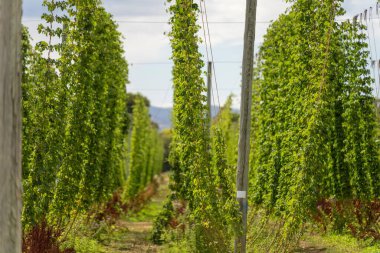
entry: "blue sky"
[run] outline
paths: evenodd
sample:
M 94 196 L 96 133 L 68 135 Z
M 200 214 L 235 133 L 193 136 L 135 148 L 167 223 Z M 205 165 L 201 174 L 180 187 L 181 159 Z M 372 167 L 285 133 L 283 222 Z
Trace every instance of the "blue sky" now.
M 128 92 L 140 92 L 149 98 L 153 106 L 164 107 L 170 107 L 172 103 L 172 91 L 170 55 L 171 51 L 168 37 L 164 34 L 170 31 L 170 26 L 164 22 L 169 20 L 169 15 L 166 11 L 165 0 L 103 0 L 103 4 L 119 23 L 119 30 L 123 33 L 126 54 L 126 58 L 130 64 L 130 83 L 127 87 Z M 234 107 L 239 108 L 239 103 L 241 76 L 241 64 L 243 45 L 244 18 L 245 12 L 245 0 L 206 0 L 210 32 L 213 51 L 220 104 L 223 104 L 228 95 L 232 93 L 236 94 Z M 275 19 L 286 10 L 288 5 L 282 0 L 258 0 L 256 45 L 260 44 L 270 21 Z M 41 4 L 43 0 L 23 0 L 23 23 L 29 27 L 34 42 L 45 39 L 35 31 L 40 17 L 44 10 Z M 370 7 L 376 7 L 376 0 L 346 0 L 344 4 L 347 13 L 345 18 L 352 17 Z M 375 31 L 380 30 L 380 20 L 374 20 Z M 205 55 L 205 46 L 201 45 L 200 51 Z M 218 105 L 215 89 L 214 102 Z M 380 37 L 377 33 L 376 45 Z M 216 23 L 214 22 L 235 22 L 233 23 Z M 372 47 L 376 44 L 374 40 Z M 203 32 L 199 35 L 203 36 Z

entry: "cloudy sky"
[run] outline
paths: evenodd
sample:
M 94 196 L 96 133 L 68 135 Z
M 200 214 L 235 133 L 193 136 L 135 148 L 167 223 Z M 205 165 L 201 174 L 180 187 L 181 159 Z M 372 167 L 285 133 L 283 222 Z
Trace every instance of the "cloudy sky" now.
M 127 87 L 129 92 L 140 92 L 149 98 L 154 106 L 165 107 L 170 107 L 172 103 L 171 63 L 170 58 L 171 51 L 168 37 L 164 34 L 170 31 L 170 26 L 166 23 L 170 17 L 166 10 L 165 0 L 103 0 L 103 4 L 119 23 L 119 29 L 124 36 L 126 58 L 130 64 L 130 83 Z M 238 107 L 239 103 L 241 76 L 241 63 L 243 47 L 243 40 L 245 5 L 245 0 L 206 0 L 208 19 L 215 64 L 215 69 L 220 101 L 222 105 L 227 96 L 233 92 L 236 96 L 234 107 Z M 288 6 L 283 0 L 258 0 L 256 45 L 262 43 L 263 37 L 270 21 L 276 19 L 278 15 L 284 12 Z M 23 23 L 28 26 L 35 43 L 43 38 L 35 31 L 44 8 L 41 6 L 42 0 L 23 0 Z M 376 6 L 376 0 L 345 0 L 344 7 L 347 12 L 345 18 L 351 17 L 365 10 Z M 375 19 L 374 24 L 376 31 L 380 30 L 380 19 Z M 205 55 L 205 48 L 202 44 L 201 51 Z M 219 104 L 215 95 L 215 104 Z M 374 11 L 374 17 L 378 17 Z M 203 32 L 199 35 L 203 36 Z

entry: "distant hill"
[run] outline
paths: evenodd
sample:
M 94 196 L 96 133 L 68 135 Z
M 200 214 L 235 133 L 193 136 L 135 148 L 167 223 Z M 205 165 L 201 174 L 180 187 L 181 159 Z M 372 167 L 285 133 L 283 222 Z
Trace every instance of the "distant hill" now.
M 153 121 L 159 125 L 159 129 L 162 130 L 166 128 L 171 128 L 172 124 L 171 120 L 172 112 L 172 108 L 163 108 L 152 106 L 150 108 L 150 113 L 152 120 Z M 218 112 L 218 108 L 217 107 L 213 107 L 212 110 L 212 114 L 213 118 Z M 235 109 L 233 109 L 233 112 L 238 113 L 239 113 L 239 110 Z
M 162 130 L 166 128 L 171 128 L 171 122 L 172 108 L 163 108 L 151 106 L 150 109 L 150 113 L 152 120 L 153 121 L 159 125 L 160 130 Z

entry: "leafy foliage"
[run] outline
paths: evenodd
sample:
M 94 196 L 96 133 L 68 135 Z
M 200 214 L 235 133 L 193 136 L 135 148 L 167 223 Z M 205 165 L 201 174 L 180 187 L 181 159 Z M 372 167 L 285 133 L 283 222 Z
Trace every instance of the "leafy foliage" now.
M 172 29 L 169 35 L 172 47 L 172 58 L 174 65 L 172 72 L 173 76 L 174 92 L 173 125 L 173 138 L 171 150 L 171 157 L 173 172 L 173 182 L 172 189 L 177 199 L 188 201 L 189 213 L 188 217 L 191 223 L 191 228 L 189 232 L 189 243 L 195 252 L 201 251 L 212 252 L 216 249 L 216 240 L 212 239 L 213 236 L 217 237 L 218 233 L 213 226 L 218 224 L 211 221 L 216 218 L 214 214 L 217 209 L 215 205 L 215 189 L 213 184 L 214 180 L 211 170 L 211 160 L 209 131 L 207 127 L 207 113 L 204 81 L 202 77 L 202 68 L 204 64 L 201 60 L 201 55 L 198 50 L 198 44 L 201 40 L 196 36 L 200 26 L 196 24 L 198 9 L 198 5 L 188 0 L 176 0 L 170 7 Z
M 317 201 L 324 199 L 343 199 L 350 198 L 362 200 L 372 199 L 379 196 L 378 178 L 379 174 L 379 162 L 375 142 L 375 118 L 370 76 L 367 67 L 367 57 L 365 35 L 361 32 L 363 26 L 347 22 L 337 23 L 335 18 L 344 14 L 339 1 L 314 1 L 298 0 L 293 2 L 291 9 L 272 24 L 268 30 L 258 58 L 256 77 L 254 83 L 254 109 L 258 110 L 252 124 L 257 134 L 252 153 L 253 172 L 252 187 L 254 194 L 253 200 L 256 205 L 265 209 L 264 222 L 269 215 L 275 220 L 278 231 L 273 248 L 275 252 L 286 251 L 300 235 L 304 224 L 317 212 Z
M 190 252 L 230 252 L 232 243 L 231 236 L 235 230 L 231 226 L 236 216 L 236 206 L 231 181 L 226 179 L 232 174 L 228 163 L 233 159 L 228 160 L 224 140 L 225 136 L 216 128 L 210 135 L 209 122 L 206 105 L 205 87 L 202 72 L 203 63 L 198 48 L 200 39 L 197 35 L 199 27 L 196 23 L 199 11 L 197 3 L 187 0 L 170 1 L 169 11 L 172 15 L 170 21 L 172 29 L 169 35 L 172 47 L 172 58 L 174 65 L 172 72 L 174 88 L 173 133 L 170 154 L 171 167 L 173 171 L 171 186 L 173 193 L 168 200 L 167 207 L 156 220 L 154 229 L 153 238 L 156 243 L 163 243 L 162 235 L 164 228 L 170 225 L 174 228 L 187 228 L 185 237 Z M 181 208 L 173 208 L 173 206 L 183 206 L 187 206 L 187 210 L 184 214 Z M 181 219 L 180 215 L 186 218 L 177 226 L 172 224 Z
M 133 182 L 133 178 L 127 179 L 127 156 L 143 153 L 144 157 L 141 161 L 144 175 L 138 183 L 136 194 L 144 188 L 161 169 L 163 156 L 163 145 L 157 130 L 151 122 L 145 104 L 142 111 L 136 111 L 132 127 L 129 120 L 128 99 L 125 86 L 128 82 L 128 65 L 125 59 L 121 35 L 111 15 L 101 6 L 101 2 L 96 0 L 77 1 L 71 0 L 64 1 L 46 0 L 42 3 L 48 10 L 43 16 L 46 23 L 38 28 L 39 32 L 47 37 L 47 41 L 37 42 L 35 49 L 31 44 L 28 32 L 24 28 L 23 35 L 23 173 L 24 198 L 23 223 L 26 234 L 33 228 L 45 223 L 59 230 L 67 228 L 80 213 L 85 213 L 91 208 L 96 209 L 109 199 L 117 189 Z M 133 128 L 132 139 L 143 135 L 143 145 L 128 147 L 128 128 Z M 129 166 L 132 174 L 139 171 L 133 158 Z M 62 42 L 53 45 L 58 39 Z
M 138 193 L 143 190 L 145 186 L 153 180 L 153 176 L 161 172 L 163 163 L 163 144 L 159 136 L 157 129 L 151 122 L 148 110 L 145 101 L 142 97 L 138 96 L 134 100 L 132 127 L 129 155 L 129 172 L 126 189 L 124 194 L 126 199 L 132 199 L 137 196 Z

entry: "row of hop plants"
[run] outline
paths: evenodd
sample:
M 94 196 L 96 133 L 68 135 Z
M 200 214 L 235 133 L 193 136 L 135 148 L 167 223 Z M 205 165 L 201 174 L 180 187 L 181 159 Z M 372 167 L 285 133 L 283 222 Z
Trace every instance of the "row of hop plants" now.
M 128 172 L 126 186 L 123 194 L 124 200 L 133 200 L 154 178 L 154 176 L 159 174 L 162 170 L 164 159 L 164 150 L 163 141 L 158 132 L 158 126 L 151 122 L 149 111 L 146 101 L 142 96 L 135 96 L 132 117 L 132 126 L 130 135 L 128 157 Z
M 227 150 L 227 145 L 232 143 L 237 136 L 229 131 L 236 122 L 232 123 L 231 97 L 210 129 L 210 120 L 206 103 L 204 76 L 202 69 L 204 65 L 198 46 L 201 41 L 197 34 L 200 28 L 197 24 L 200 6 L 192 0 L 169 0 L 168 10 L 171 15 L 170 21 L 172 29 L 169 35 L 172 47 L 174 99 L 173 112 L 172 118 L 173 122 L 172 139 L 169 158 L 172 174 L 170 187 L 172 192 L 167 201 L 164 210 L 155 221 L 152 238 L 155 243 L 160 244 L 171 241 L 175 238 L 186 245 L 182 250 L 193 252 L 232 252 L 234 234 L 238 232 L 236 224 L 238 223 L 237 206 L 235 201 L 233 173 L 236 160 L 233 151 Z
M 380 192 L 380 178 L 379 147 L 377 143 L 377 128 L 374 101 L 371 88 L 372 82 L 368 68 L 368 55 L 365 31 L 366 27 L 359 23 L 351 21 L 337 22 L 337 18 L 345 14 L 340 0 L 318 1 L 297 0 L 292 2 L 292 7 L 271 24 L 256 59 L 252 117 L 253 136 L 252 140 L 250 201 L 253 207 L 250 240 L 267 252 L 285 252 L 294 246 L 302 235 L 307 223 L 318 223 L 327 230 L 338 232 L 373 230 L 377 219 L 373 219 Z M 265 226 L 277 232 L 263 233 Z M 362 217 L 356 220 L 358 211 Z
M 342 233 L 349 231 L 360 237 L 370 236 L 377 239 L 378 229 L 378 208 L 380 189 L 380 167 L 376 132 L 378 128 L 371 85 L 372 81 L 368 68 L 367 38 L 362 24 L 351 22 L 336 22 L 337 18 L 345 14 L 340 0 L 319 1 L 315 0 L 292 0 L 290 9 L 270 25 L 255 60 L 253 92 L 250 186 L 249 190 L 250 218 L 248 241 L 248 252 L 288 252 L 295 247 L 309 224 L 318 224 L 326 230 Z M 213 121 L 213 125 L 210 131 L 207 115 L 203 66 L 198 47 L 201 41 L 197 35 L 200 27 L 196 24 L 200 7 L 192 0 L 168 0 L 172 30 L 169 35 L 172 47 L 174 97 L 173 132 L 170 160 L 173 171 L 171 184 L 172 194 L 165 205 L 165 209 L 155 221 L 153 240 L 158 244 L 178 238 L 186 242 L 189 252 L 231 252 L 233 245 L 233 237 L 239 233 L 239 216 L 236 209 L 235 192 L 235 171 L 237 162 L 238 130 L 238 121 L 231 109 L 231 97 Z
M 47 38 L 33 45 L 27 29 L 23 29 L 23 73 L 22 82 L 23 130 L 23 207 L 22 220 L 25 234 L 39 226 L 52 227 L 58 231 L 68 228 L 75 218 L 91 209 L 99 210 L 117 189 L 124 188 L 126 193 L 124 201 L 128 201 L 137 196 L 161 169 L 163 152 L 163 146 L 157 128 L 150 120 L 147 104 L 142 103 L 139 95 L 129 104 L 130 95 L 125 92 L 128 81 L 128 64 L 124 57 L 122 37 L 113 18 L 102 6 L 100 1 L 94 0 L 77 1 L 71 0 L 60 1 L 54 0 L 44 0 L 43 5 L 47 11 L 42 17 L 45 22 L 38 27 L 38 32 Z

